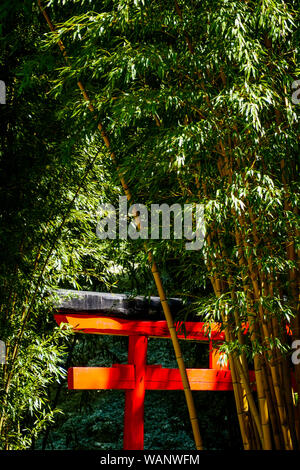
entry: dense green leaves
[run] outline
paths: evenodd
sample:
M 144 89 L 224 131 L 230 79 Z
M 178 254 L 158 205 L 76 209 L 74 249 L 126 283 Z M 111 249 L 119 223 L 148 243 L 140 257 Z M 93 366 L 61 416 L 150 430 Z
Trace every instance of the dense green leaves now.
M 50 0 L 47 7 L 57 30 L 50 34 L 37 6 L 31 2 L 5 2 L 1 10 L 2 28 L 1 33 L 3 78 L 7 84 L 9 100 L 0 123 L 4 138 L 1 150 L 1 204 L 4 210 L 1 217 L 3 305 L 0 336 L 17 352 L 12 363 L 8 363 L 3 377 L 4 397 L 3 417 L 4 445 L 10 448 L 27 447 L 32 436 L 26 421 L 28 412 L 39 409 L 39 417 L 32 429 L 40 429 L 49 418 L 46 403 L 33 402 L 28 394 L 19 412 L 10 405 L 12 393 L 17 390 L 17 365 L 27 350 L 33 365 L 24 362 L 24 391 L 36 373 L 35 358 L 45 348 L 42 364 L 50 363 L 54 378 L 60 376 L 64 340 L 57 350 L 57 362 L 51 360 L 56 336 L 52 321 L 50 291 L 58 287 L 110 290 L 150 295 L 155 293 L 141 240 L 98 240 L 96 234 L 98 204 L 107 202 L 117 206 L 121 192 L 117 174 L 76 83 L 82 79 L 95 106 L 97 118 L 104 125 L 121 171 L 130 187 L 134 202 L 146 204 L 204 203 L 206 226 L 206 239 L 202 251 L 186 251 L 183 240 L 149 240 L 149 245 L 158 261 L 167 294 L 182 297 L 186 304 L 186 316 L 193 311 L 209 321 L 223 319 L 223 325 L 231 327 L 232 337 L 223 349 L 236 355 L 246 354 L 250 364 L 256 355 L 291 354 L 283 324 L 292 324 L 297 317 L 296 255 L 299 244 L 299 223 L 298 108 L 292 101 L 291 85 L 299 73 L 296 25 L 299 20 L 296 1 L 268 0 L 242 2 L 225 0 L 195 1 L 92 1 Z M 241 345 L 238 335 L 243 322 L 250 319 L 258 335 Z M 38 398 L 51 374 L 43 376 L 41 367 L 36 375 L 41 377 L 34 385 Z M 63 40 L 69 60 L 65 63 L 57 46 L 58 38 Z M 272 333 L 268 339 L 265 334 L 265 323 Z

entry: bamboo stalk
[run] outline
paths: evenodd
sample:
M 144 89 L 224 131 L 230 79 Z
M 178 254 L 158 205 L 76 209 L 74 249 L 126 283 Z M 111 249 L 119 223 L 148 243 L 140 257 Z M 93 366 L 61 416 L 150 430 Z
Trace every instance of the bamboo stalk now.
M 232 377 L 232 381 L 235 400 L 237 411 L 237 415 L 244 449 L 249 450 L 254 449 L 249 426 L 247 419 L 246 406 L 247 402 L 243 394 L 243 388 L 237 377 L 238 377 L 235 366 L 235 361 L 233 356 L 230 353 L 228 358 Z M 206 261 L 208 269 L 211 273 L 210 277 L 215 294 L 218 299 L 221 295 L 221 283 L 216 277 L 216 270 L 212 259 L 211 258 Z M 200 195 L 200 184 L 199 177 L 196 173 L 195 180 L 199 197 Z M 209 248 L 212 245 L 211 234 L 207 233 L 207 241 Z M 202 182 L 205 197 L 207 197 L 207 190 L 205 182 Z M 200 163 L 197 164 L 198 170 L 200 172 Z M 228 330 L 226 327 L 226 334 L 228 338 Z
M 244 336 L 241 331 L 241 327 L 237 309 L 234 307 L 234 317 L 235 323 L 237 330 L 238 342 L 242 347 L 245 343 Z M 247 418 L 248 404 L 247 399 L 247 395 L 242 383 L 239 382 L 239 385 L 241 388 L 242 404 L 241 404 L 244 414 L 245 419 Z M 228 271 L 227 277 L 228 275 L 227 281 L 230 291 L 231 298 L 233 303 L 236 301 L 234 289 L 233 284 L 233 278 L 230 272 L 230 267 L 227 267 Z M 243 368 L 245 372 L 245 376 L 248 377 L 249 372 L 248 367 L 246 356 L 243 350 L 242 351 L 240 358 L 236 358 L 236 360 L 240 360 Z M 223 259 L 228 259 L 225 252 L 225 248 L 221 237 L 217 231 L 217 233 Z M 232 365 L 234 365 L 234 361 L 232 361 Z M 249 428 L 249 422 L 247 426 Z
M 242 438 L 245 451 L 251 449 L 251 445 L 249 428 L 249 424 L 246 420 L 246 414 L 244 404 L 243 389 L 245 392 L 247 397 L 247 392 L 242 384 L 238 380 L 239 375 L 236 370 L 236 362 L 240 360 L 234 357 L 231 352 L 229 355 L 229 360 L 230 368 L 232 375 L 232 380 L 235 399 L 237 410 L 237 414 Z M 221 290 L 220 281 L 221 280 L 217 279 L 215 272 L 217 271 L 210 269 L 214 272 L 211 274 L 213 287 L 217 298 L 221 296 Z M 225 337 L 227 342 L 231 341 L 230 340 L 230 333 L 227 325 L 226 318 L 222 314 L 222 320 L 225 327 Z M 208 245 L 211 246 L 211 236 L 212 235 L 208 234 L 207 239 Z M 212 260 L 209 260 L 208 263 L 213 264 Z
M 228 136 L 229 158 L 222 140 L 219 141 L 220 153 L 223 156 L 224 162 L 219 159 L 218 166 L 220 175 L 228 178 L 229 184 L 232 184 L 233 162 L 231 151 L 232 144 L 230 136 Z M 235 323 L 238 333 L 238 341 L 241 346 L 245 343 L 244 336 L 241 331 L 239 315 L 235 307 L 234 312 Z M 262 416 L 261 420 L 264 426 L 263 429 L 264 441 L 270 449 L 270 438 L 266 416 Z M 240 358 L 245 378 L 248 379 L 248 366 L 245 354 L 242 350 Z M 234 303 L 235 298 L 233 278 L 230 272 L 230 267 L 227 281 L 230 288 L 231 296 Z M 254 423 L 248 424 L 252 430 L 253 439 L 256 441 L 258 446 L 261 444 L 257 430 Z M 223 259 L 228 259 L 228 256 L 225 251 L 224 243 L 221 237 L 219 235 L 219 242 L 221 247 Z M 260 404 L 263 402 L 264 398 L 260 384 L 259 383 L 258 388 L 260 400 Z M 226 83 L 226 77 L 223 71 L 221 75 L 224 87 Z M 244 398 L 244 407 L 247 408 L 247 394 L 245 391 Z M 234 221 L 236 219 L 236 215 L 233 210 Z M 260 410 L 265 409 L 260 406 Z M 248 385 L 250 388 L 250 384 L 248 381 Z
M 283 400 L 280 381 L 279 382 L 279 377 L 278 370 L 272 362 L 272 357 L 269 363 L 277 404 L 278 409 L 285 442 L 286 449 L 291 449 L 291 439 L 290 430 L 288 429 L 286 412 Z M 253 286 L 255 299 L 258 301 L 260 297 L 260 290 L 258 285 L 257 278 L 256 274 L 253 268 L 252 259 L 251 255 L 247 257 L 248 265 L 250 272 L 250 276 Z M 272 354 L 270 343 L 270 335 L 266 323 L 264 319 L 264 313 L 261 305 L 259 302 L 258 309 L 259 315 L 262 328 L 267 346 L 271 353 Z
M 232 375 L 233 387 L 236 405 L 237 409 L 237 413 L 243 444 L 245 450 L 250 450 L 253 446 L 253 438 L 251 438 L 250 426 L 247 411 L 248 402 L 247 399 L 247 393 L 243 385 L 240 380 L 238 380 L 239 375 L 236 370 L 235 362 L 240 360 L 231 354 L 229 354 L 229 362 Z M 221 286 L 221 282 L 217 279 L 215 266 L 212 259 L 207 261 L 208 267 L 212 273 L 211 278 L 216 297 L 220 297 L 222 291 Z M 207 236 L 207 240 L 208 246 L 212 247 L 212 240 L 210 232 Z M 226 325 L 225 329 L 226 340 L 229 341 L 229 337 L 230 333 L 228 328 Z M 207 188 L 205 182 L 203 182 L 203 188 L 205 196 L 207 197 Z M 196 179 L 196 185 L 199 192 L 199 179 Z M 220 246 L 221 245 L 220 238 L 215 230 L 214 234 L 218 237 Z M 226 318 L 223 318 L 223 324 L 227 325 Z M 245 366 L 246 362 L 244 357 L 243 365 Z M 216 244 L 214 251 L 217 254 Z M 245 375 L 248 376 L 248 368 Z
M 177 362 L 181 377 L 193 432 L 194 439 L 197 450 L 202 450 L 203 448 L 195 406 L 186 371 L 173 319 L 157 267 L 156 263 L 150 250 L 148 250 L 148 259 L 151 266 L 151 269 L 159 295 L 163 310 L 167 323 L 175 353 Z M 104 130 L 102 124 L 98 121 L 97 127 L 101 134 L 103 141 L 110 152 L 110 156 L 117 169 L 121 184 L 128 200 L 131 202 L 132 196 L 124 178 L 120 172 L 115 153 L 110 150 L 110 141 Z M 96 118 L 94 114 L 95 109 L 81 81 L 78 81 L 77 84 L 85 100 L 88 104 L 88 108 L 94 116 Z M 48 15 L 42 5 L 40 0 L 38 0 L 39 7 L 51 30 L 54 33 L 55 29 Z M 58 43 L 66 61 L 67 58 L 65 49 L 61 40 L 59 40 Z
M 237 416 L 238 418 L 243 445 L 245 450 L 251 450 L 251 448 L 248 424 L 245 419 L 245 410 L 243 404 L 243 397 L 241 384 L 238 380 L 238 374 L 236 370 L 235 359 L 230 352 L 228 359 L 232 377 L 232 381 L 234 394 L 237 411 Z M 218 280 L 216 278 L 215 274 L 212 274 L 212 279 L 211 279 L 215 293 L 216 297 L 220 297 L 221 292 Z M 225 329 L 225 335 L 226 341 L 229 341 L 229 334 L 227 326 Z
M 240 368 L 241 364 L 237 365 L 241 373 L 243 370 L 242 382 L 246 389 L 246 395 L 252 404 L 252 409 L 254 413 L 253 417 L 256 424 L 259 435 L 262 442 L 263 449 L 270 450 L 272 446 L 269 423 L 268 407 L 263 385 L 262 376 L 263 372 L 259 355 L 255 353 L 254 358 L 254 365 L 257 387 L 260 416 L 260 422 L 256 415 L 256 411 L 253 405 L 253 399 L 250 389 L 245 357 L 242 363 L 245 363 L 244 367 Z M 224 163 L 219 166 L 220 175 L 224 177 L 227 176 L 231 185 L 232 181 L 232 160 L 229 161 L 222 141 L 220 141 L 220 152 L 224 158 Z M 252 323 L 249 318 L 248 320 L 250 333 L 250 339 L 255 341 L 255 336 Z M 241 243 L 239 238 L 236 238 L 240 253 L 239 259 L 239 263 L 242 269 L 244 263 L 240 250 Z M 239 328 L 238 330 L 238 339 L 240 344 L 243 344 L 243 340 Z M 232 210 L 234 220 L 238 220 L 239 218 L 233 209 Z M 245 289 L 245 285 L 243 281 L 245 295 L 249 295 L 248 289 Z M 238 328 L 238 317 L 236 311 L 235 316 L 236 323 Z M 238 233 L 236 228 L 236 237 L 237 237 Z
M 275 394 L 282 428 L 285 441 L 286 448 L 291 448 L 291 439 L 290 432 L 287 426 L 285 409 L 282 400 L 278 378 L 278 372 L 273 363 L 270 364 L 272 379 L 272 384 L 275 388 Z M 253 287 L 256 301 L 260 299 L 260 290 L 258 286 L 258 280 L 260 277 L 262 286 L 266 289 L 266 285 L 263 272 L 262 272 L 261 268 L 259 272 L 253 269 L 252 255 L 248 254 L 246 257 Z M 264 339 L 272 356 L 274 354 L 270 347 L 270 340 L 269 327 L 266 322 L 261 304 L 259 302 L 259 308 L 260 324 L 262 327 Z M 249 206 L 248 208 L 251 219 L 256 247 L 258 244 L 258 238 L 256 232 L 256 228 L 251 209 Z M 245 224 L 242 214 L 240 217 L 240 226 L 244 228 Z M 243 244 L 246 252 L 247 247 L 245 242 L 245 238 L 243 235 Z
M 269 364 L 272 378 L 272 384 L 274 388 L 275 392 L 275 396 L 279 413 L 286 448 L 290 448 L 290 438 L 289 431 L 287 428 L 286 416 L 284 406 L 282 399 L 281 389 L 280 384 L 278 378 L 278 372 L 273 364 Z M 253 286 L 254 294 L 254 300 L 258 301 L 260 297 L 260 290 L 258 286 L 257 275 L 253 268 L 252 256 L 248 254 L 246 258 L 248 266 L 251 281 Z M 269 332 L 264 319 L 264 312 L 260 303 L 258 307 L 260 321 L 260 325 L 263 331 L 264 339 L 266 342 L 268 349 L 271 350 L 270 345 L 270 337 Z M 260 376 L 260 372 L 258 372 L 260 387 L 262 393 L 262 377 Z M 244 236 L 242 239 L 245 251 L 247 248 Z M 241 217 L 240 226 L 243 227 L 244 223 L 243 217 Z M 260 371 L 260 368 L 257 370 Z
M 261 362 L 263 358 L 255 357 L 257 377 L 261 377 L 256 381 L 259 388 L 258 392 L 263 398 L 261 410 L 261 415 L 267 417 L 268 407 L 267 389 L 266 380 L 263 378 L 266 373 L 265 366 L 270 372 L 271 379 L 270 386 L 276 400 L 277 408 L 280 418 L 281 428 L 285 441 L 285 446 L 287 449 L 291 448 L 291 436 L 286 413 L 285 403 L 283 399 L 283 393 L 286 393 L 286 387 L 281 391 L 284 379 L 282 368 L 282 359 L 278 351 L 272 350 L 271 345 L 272 337 L 276 337 L 273 332 L 273 321 L 265 318 L 265 313 L 259 303 L 259 317 L 263 342 L 265 343 L 272 358 L 272 362 L 269 366 L 258 363 L 258 359 Z M 247 261 L 245 265 L 248 269 L 249 275 L 254 291 L 254 301 L 259 302 L 261 292 L 266 296 L 268 289 L 268 281 L 262 270 L 253 269 L 252 256 L 245 256 Z M 218 153 L 224 157 L 224 162 L 220 157 L 217 164 L 221 176 L 225 177 L 228 176 L 230 181 L 230 171 L 227 169 L 233 166 L 228 161 L 222 140 L 219 145 L 220 149 Z M 288 250 L 288 258 L 294 261 L 293 244 L 289 239 Z M 295 285 L 295 272 L 291 269 L 290 276 L 290 280 L 293 288 Z M 222 71 L 221 77 L 224 87 L 226 84 L 226 77 Z M 244 233 L 242 237 L 245 252 L 247 252 Z M 271 445 L 270 434 L 268 429 L 268 435 L 267 439 L 269 447 Z M 256 229 L 255 222 L 252 218 L 252 226 L 255 234 Z M 274 414 L 272 414 L 271 422 L 275 423 Z M 240 221 L 240 227 L 244 227 L 244 221 Z M 296 324 L 299 328 L 299 316 L 298 315 Z M 298 371 L 297 377 L 297 381 L 299 381 L 300 376 Z M 276 446 L 279 444 L 278 438 L 276 438 Z M 255 239 L 256 245 L 258 245 L 257 238 Z M 294 287 L 294 299 L 296 291 Z
M 254 358 L 254 365 L 256 380 L 258 396 L 260 415 L 261 425 L 261 429 L 263 437 L 263 448 L 266 450 L 272 448 L 271 438 L 270 434 L 269 423 L 268 410 L 266 398 L 264 390 L 262 376 L 263 372 L 259 355 L 255 353 Z M 238 247 L 239 259 L 239 264 L 241 268 L 244 266 L 244 260 L 241 249 L 241 237 L 236 227 L 235 233 L 236 243 Z M 250 317 L 248 315 L 248 320 L 250 335 L 250 340 L 255 342 L 256 338 L 254 329 L 253 324 Z M 247 299 L 249 296 L 249 291 L 245 283 L 244 275 L 242 277 L 243 285 L 245 294 Z M 238 220 L 238 217 L 232 209 L 234 220 Z M 240 335 L 239 337 L 239 341 L 242 345 L 243 342 Z M 244 368 L 244 381 L 247 377 Z M 258 419 L 254 416 L 256 424 L 258 423 Z M 247 388 L 249 388 L 249 383 L 247 383 Z M 222 150 L 225 154 L 223 147 Z M 235 321 L 238 321 L 237 317 Z M 249 301 L 247 303 L 249 306 Z M 259 431 L 260 437 L 261 435 Z

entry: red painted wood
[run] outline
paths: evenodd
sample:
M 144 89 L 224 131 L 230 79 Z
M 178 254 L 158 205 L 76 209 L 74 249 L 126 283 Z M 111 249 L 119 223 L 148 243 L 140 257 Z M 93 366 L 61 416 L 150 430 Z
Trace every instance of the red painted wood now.
M 170 338 L 169 332 L 166 321 L 141 321 L 102 316 L 96 314 L 92 315 L 60 312 L 54 315 L 58 324 L 67 323 L 77 332 L 129 336 L 128 365 L 114 365 L 110 368 L 96 367 L 78 367 L 70 368 L 68 372 L 68 389 L 125 389 L 124 450 L 142 450 L 144 438 L 144 404 L 145 390 L 183 390 L 181 377 L 178 369 L 166 369 L 159 366 L 146 366 L 147 346 L 147 338 L 150 336 L 166 338 Z M 210 326 L 210 336 L 205 323 L 199 322 L 176 322 L 177 336 L 182 339 L 204 341 L 209 341 L 209 369 L 187 369 L 188 379 L 192 390 L 215 391 L 233 391 L 231 375 L 228 364 L 221 368 L 219 362 L 220 354 L 217 347 L 212 341 L 221 342 L 225 340 L 224 334 L 220 329 L 220 324 L 215 323 Z M 255 371 L 249 371 L 250 381 L 255 390 Z M 244 333 L 247 333 L 248 326 L 244 324 Z M 287 334 L 291 334 L 289 329 Z
M 213 347 L 213 343 L 210 339 L 209 346 L 209 367 L 210 369 L 221 370 L 229 370 L 229 361 L 225 362 L 223 357 L 221 353 L 219 352 L 218 348 Z
M 68 369 L 68 389 L 82 389 L 80 390 L 89 389 L 118 389 L 125 390 L 134 389 L 135 385 L 135 370 L 133 365 L 114 365 L 110 368 L 102 367 L 74 367 Z
M 160 337 L 165 338 L 170 338 L 168 327 L 166 321 L 154 321 L 132 320 L 101 316 L 97 315 L 92 315 L 73 313 L 59 313 L 54 315 L 58 324 L 67 323 L 72 326 L 72 328 L 78 332 L 93 334 L 126 335 L 125 336 L 139 335 Z M 209 341 L 207 326 L 204 322 L 175 322 L 178 337 L 182 339 L 205 341 Z M 216 341 L 225 341 L 224 331 L 220 331 L 220 326 L 217 322 L 211 325 L 211 338 Z
M 136 335 L 155 336 L 165 338 L 170 338 L 167 322 L 163 320 L 159 321 L 137 320 L 132 320 L 114 317 L 101 316 L 101 314 L 81 314 L 77 312 L 69 313 L 63 312 L 59 312 L 54 314 L 57 324 L 68 323 L 77 332 L 97 334 L 122 335 L 127 336 Z M 205 322 L 182 322 L 175 322 L 178 337 L 182 339 L 205 341 L 209 341 L 208 327 Z M 213 322 L 210 326 L 211 339 L 215 341 L 225 341 L 224 331 L 221 331 L 221 324 Z M 242 325 L 244 334 L 248 333 L 248 324 L 244 323 Z M 288 324 L 286 327 L 287 334 L 291 336 L 292 332 Z
M 187 373 L 191 390 L 204 391 L 233 391 L 231 372 L 227 370 L 197 369 L 187 369 Z M 146 379 L 146 390 L 183 390 L 183 387 L 179 371 L 180 370 L 176 369 L 153 368 L 152 370 L 148 369 Z M 254 373 L 250 371 L 250 380 L 254 379 Z
M 131 398 L 137 404 L 137 399 L 141 401 L 141 397 L 144 396 L 145 390 L 183 390 L 179 369 L 173 369 L 163 368 L 159 365 L 151 366 L 145 366 L 141 364 L 140 374 L 135 381 L 134 367 L 131 363 L 130 365 L 115 365 L 111 368 L 93 367 L 77 367 L 69 369 L 68 374 L 68 380 L 69 388 L 76 389 L 113 389 L 134 390 L 136 384 L 136 390 L 132 394 L 128 393 L 129 400 L 127 409 L 129 417 L 132 410 Z M 209 390 L 214 391 L 226 391 L 233 390 L 230 370 L 198 369 L 187 369 L 187 373 L 190 385 L 192 390 L 205 391 Z M 251 383 L 255 381 L 254 371 L 250 371 L 249 374 Z M 143 404 L 140 410 L 140 414 L 143 408 Z
M 135 371 L 135 386 L 133 390 L 127 390 L 125 394 L 124 432 L 123 446 L 124 450 L 143 450 L 144 446 L 144 407 L 145 389 L 146 367 L 148 338 L 145 336 L 129 336 L 128 359 L 128 363 L 134 367 Z

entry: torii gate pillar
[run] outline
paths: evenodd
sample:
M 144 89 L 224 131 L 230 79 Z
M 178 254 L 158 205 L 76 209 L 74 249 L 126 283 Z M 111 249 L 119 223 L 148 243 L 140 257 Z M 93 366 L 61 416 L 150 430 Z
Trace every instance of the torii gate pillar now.
M 147 348 L 148 338 L 145 336 L 129 336 L 128 357 L 128 363 L 133 365 L 135 367 L 136 379 L 136 387 L 132 390 L 127 390 L 125 393 L 125 404 L 124 427 L 124 449 L 129 450 L 142 450 L 144 445 L 144 408 L 145 388 L 146 372 Z

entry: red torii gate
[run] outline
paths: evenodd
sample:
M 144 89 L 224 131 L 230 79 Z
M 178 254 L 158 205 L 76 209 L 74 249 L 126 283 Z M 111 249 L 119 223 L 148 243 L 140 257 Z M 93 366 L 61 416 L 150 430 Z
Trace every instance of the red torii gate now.
M 164 368 L 160 365 L 147 365 L 147 345 L 149 337 L 170 338 L 169 332 L 166 321 L 135 320 L 104 316 L 100 314 L 94 314 L 74 312 L 68 313 L 60 311 L 54 315 L 58 324 L 67 323 L 76 331 L 91 334 L 124 335 L 129 337 L 128 356 L 128 365 L 115 364 L 110 367 L 73 367 L 68 370 L 68 389 L 120 389 L 125 390 L 124 443 L 124 450 L 142 450 L 144 445 L 144 399 L 146 390 L 183 390 L 179 369 Z M 229 391 L 233 390 L 231 375 L 228 366 L 220 367 L 218 362 L 219 356 L 218 350 L 213 347 L 213 341 L 224 341 L 224 334 L 220 329 L 220 325 L 215 323 L 210 326 L 210 336 L 204 322 L 177 322 L 176 326 L 178 338 L 188 340 L 209 341 L 209 369 L 187 369 L 191 390 L 214 391 Z M 254 371 L 250 371 L 250 381 L 255 381 Z

